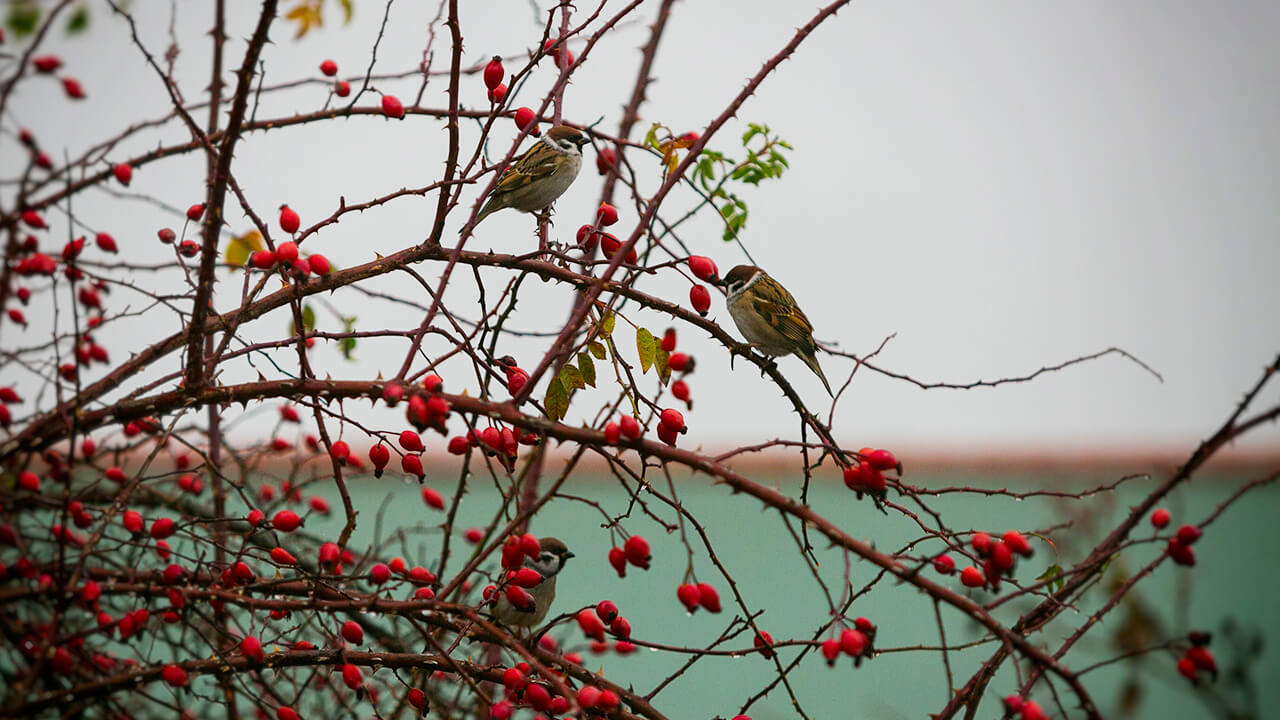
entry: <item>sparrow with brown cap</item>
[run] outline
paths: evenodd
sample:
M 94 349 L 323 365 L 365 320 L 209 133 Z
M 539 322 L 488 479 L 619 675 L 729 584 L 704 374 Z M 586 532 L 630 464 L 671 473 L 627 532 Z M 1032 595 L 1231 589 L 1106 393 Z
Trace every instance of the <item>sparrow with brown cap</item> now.
M 582 163 L 581 148 L 589 139 L 577 129 L 561 124 L 549 129 L 514 162 L 504 170 L 477 216 L 473 228 L 492 213 L 505 208 L 513 208 L 522 212 L 531 213 L 542 211 L 562 195 L 577 177 Z
M 813 338 L 811 323 L 788 291 L 759 267 L 748 265 L 738 265 L 728 272 L 721 282 L 727 293 L 726 303 L 730 314 L 739 330 L 751 346 L 770 356 L 796 355 L 818 376 L 828 393 L 834 396 L 816 357 L 817 346 Z

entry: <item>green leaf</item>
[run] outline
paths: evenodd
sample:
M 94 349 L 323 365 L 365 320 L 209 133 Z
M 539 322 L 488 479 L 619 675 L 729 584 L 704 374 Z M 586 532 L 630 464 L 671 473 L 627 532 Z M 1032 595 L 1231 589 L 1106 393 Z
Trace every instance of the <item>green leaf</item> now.
M 665 385 L 669 381 L 671 372 L 669 366 L 669 353 L 659 347 L 655 354 L 655 365 L 661 383 Z
M 313 308 L 310 304 L 304 304 L 302 310 L 302 317 L 304 329 L 307 331 L 313 330 L 315 326 L 315 312 Z
M 354 360 L 353 354 L 357 343 L 356 337 L 345 337 L 340 340 L 339 348 L 344 358 L 349 361 Z M 354 330 L 356 321 L 356 316 L 342 317 L 344 325 L 344 332 L 350 333 Z
M 578 355 L 578 364 L 580 372 L 584 382 L 591 387 L 596 387 L 596 372 L 594 362 L 591 357 L 587 352 L 580 352 Z
M 603 360 L 607 359 L 607 351 L 604 345 L 595 341 L 593 341 L 588 344 L 588 348 L 592 354 L 599 360 Z
M 642 373 L 646 373 L 654 363 L 655 355 L 658 345 L 657 341 L 651 333 L 646 328 L 638 328 L 636 335 L 636 342 L 638 354 L 642 369 Z
M 544 400 L 544 406 L 547 417 L 552 420 L 561 420 L 565 415 L 568 408 L 568 393 L 559 377 L 550 380 Z
M 35 3 L 23 0 L 10 4 L 5 24 L 17 40 L 30 35 L 35 31 L 39 24 L 41 16 L 41 9 Z
M 338 0 L 344 12 L 344 24 L 348 24 L 351 22 L 353 15 L 353 0 Z
M 578 368 L 571 364 L 566 364 L 562 369 L 560 375 L 560 379 L 563 385 L 570 391 L 586 388 L 586 386 L 582 375 Z
M 89 23 L 89 10 L 87 5 L 81 4 L 77 6 L 68 19 L 66 25 L 66 32 L 70 35 L 78 34 L 87 30 Z
M 225 261 L 231 266 L 240 267 L 244 266 L 253 252 L 264 249 L 261 233 L 254 229 L 241 236 L 231 237 L 224 254 Z
M 1053 564 L 1046 569 L 1036 580 L 1049 581 L 1049 586 L 1055 593 L 1065 585 L 1065 579 L 1063 576 L 1062 568 L 1057 564 Z
M 600 335 L 606 337 L 610 337 L 614 329 L 616 320 L 614 313 L 611 310 L 604 315 L 599 325 L 600 331 Z

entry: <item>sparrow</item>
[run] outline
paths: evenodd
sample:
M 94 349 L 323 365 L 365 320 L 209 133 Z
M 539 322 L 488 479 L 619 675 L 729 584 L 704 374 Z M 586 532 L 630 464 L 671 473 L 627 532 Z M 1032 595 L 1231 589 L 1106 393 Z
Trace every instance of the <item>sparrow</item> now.
M 512 164 L 503 171 L 490 195 L 478 214 L 474 226 L 478 224 L 489 215 L 504 208 L 512 208 L 528 213 L 541 211 L 563 194 L 578 175 L 582 162 L 581 146 L 588 142 L 588 138 L 575 128 L 558 125 L 549 129 Z
M 542 622 L 555 598 L 556 578 L 566 561 L 574 556 L 562 541 L 553 537 L 544 537 L 539 540 L 541 551 L 536 559 L 527 559 L 524 565 L 537 571 L 543 578 L 541 582 L 528 590 L 534 600 L 534 608 L 527 610 L 518 609 L 509 602 L 504 593 L 500 593 L 493 611 L 493 616 L 508 626 L 534 628 Z
M 738 265 L 728 272 L 721 282 L 727 293 L 726 303 L 729 312 L 739 330 L 751 345 L 770 356 L 797 355 L 818 376 L 829 394 L 834 396 L 816 357 L 817 347 L 812 335 L 812 325 L 789 292 L 759 267 L 748 265 Z

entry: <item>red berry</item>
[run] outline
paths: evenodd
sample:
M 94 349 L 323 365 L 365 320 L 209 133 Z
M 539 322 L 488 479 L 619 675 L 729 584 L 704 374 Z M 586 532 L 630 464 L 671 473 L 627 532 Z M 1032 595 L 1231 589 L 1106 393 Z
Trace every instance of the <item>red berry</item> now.
M 381 442 L 369 449 L 369 458 L 375 469 L 375 477 L 380 477 L 383 470 L 389 462 L 390 456 L 389 449 Z
M 456 455 L 461 455 L 465 454 L 470 446 L 469 442 L 465 436 L 456 436 L 450 439 L 447 448 L 449 453 Z
M 970 566 L 963 569 L 961 573 L 961 581 L 964 586 L 973 588 L 980 587 L 985 584 L 985 578 L 981 570 L 976 567 Z
M 406 697 L 406 698 L 410 705 L 419 710 L 421 710 L 426 707 L 427 701 L 424 691 L 418 688 L 411 688 Z
M 500 83 L 495 87 L 488 90 L 488 98 L 492 104 L 497 105 L 501 104 L 503 102 L 508 91 L 508 86 L 504 83 Z
M 319 66 L 320 71 L 326 76 L 332 77 L 336 75 L 338 71 L 338 67 L 336 62 L 330 59 L 326 59 Z
M 18 487 L 24 490 L 35 493 L 40 491 L 41 482 L 39 476 L 30 471 L 23 471 L 18 475 L 17 482 Z
M 127 163 L 121 163 L 114 166 L 112 171 L 116 180 L 123 185 L 128 186 L 132 178 L 133 168 Z
M 1021 710 L 1021 720 L 1047 720 L 1047 717 L 1037 702 L 1028 700 L 1024 704 Z
M 76 78 L 70 77 L 65 77 L 61 80 L 65 94 L 72 99 L 82 99 L 86 96 L 82 86 Z
M 1176 535 L 1179 542 L 1189 546 L 1193 544 L 1202 536 L 1202 532 L 1198 527 L 1191 525 L 1183 525 L 1178 530 Z
M 603 432 L 606 442 L 610 444 L 617 444 L 620 436 L 620 426 L 615 422 L 610 422 L 606 424 Z
M 1178 673 L 1190 680 L 1195 680 L 1197 668 L 1194 662 L 1189 657 L 1184 657 L 1178 661 L 1176 668 L 1177 668 Z
M 286 550 L 277 546 L 271 550 L 270 553 L 271 559 L 278 564 L 285 565 L 292 565 L 296 564 L 296 558 Z
M 706 287 L 694 284 L 690 289 L 689 296 L 692 307 L 701 315 L 705 317 L 710 307 L 710 294 Z
M 188 676 L 185 670 L 176 664 L 171 663 L 164 666 L 161 672 L 161 676 L 165 683 L 173 687 L 185 687 L 188 683 Z
M 597 223 L 602 226 L 609 226 L 615 224 L 618 220 L 618 213 L 616 208 L 608 203 L 602 202 L 597 212 L 596 217 Z
M 621 434 L 631 440 L 636 440 L 640 438 L 641 434 L 641 429 L 637 420 L 633 417 L 629 415 L 624 415 L 620 418 L 619 423 Z
M 421 460 L 421 456 L 417 454 L 407 454 L 402 457 L 401 462 L 402 471 L 408 474 L 413 475 L 421 479 L 425 476 Z
M 156 232 L 158 239 L 164 244 L 172 244 L 176 239 L 176 232 L 170 228 L 163 228 Z
M 301 720 L 299 715 L 293 708 L 286 706 L 277 707 L 276 716 L 277 720 Z
M 334 90 L 335 94 L 340 97 L 347 97 L 350 93 L 350 85 L 348 81 L 342 80 L 335 81 Z
M 660 421 L 662 426 L 673 432 L 684 432 L 686 428 L 683 416 L 681 412 L 672 408 L 663 409 L 660 415 Z
M 495 55 L 486 66 L 483 72 L 483 77 L 486 87 L 491 90 L 495 88 L 502 83 L 505 78 L 505 72 L 501 58 Z
M 841 634 L 839 640 L 840 649 L 846 654 L 852 657 L 857 657 L 863 654 L 869 648 L 869 641 L 866 635 L 861 631 L 854 629 L 844 629 Z
M 175 524 L 173 520 L 169 518 L 160 518 L 153 523 L 150 532 L 150 536 L 154 539 L 160 540 L 172 536 L 175 531 Z
M 63 63 L 59 56 L 55 55 L 36 56 L 32 60 L 33 67 L 40 73 L 52 73 L 59 69 Z
M 650 568 L 651 553 L 649 543 L 642 537 L 638 535 L 633 535 L 627 539 L 624 545 L 624 551 L 627 561 L 631 564 L 646 570 Z
M 298 260 L 299 256 L 297 244 L 291 241 L 287 241 L 278 245 L 275 251 L 275 258 L 278 263 L 291 264 Z
M 955 561 L 948 555 L 944 554 L 936 557 L 933 561 L 934 569 L 941 574 L 948 575 L 953 574 L 955 570 Z
M 989 534 L 982 532 L 977 532 L 971 537 L 970 544 L 976 553 L 981 556 L 985 556 L 990 553 L 994 542 Z
M 265 655 L 260 642 L 255 636 L 246 636 L 241 642 L 240 647 L 241 653 L 259 663 L 264 661 Z
M 444 510 L 444 500 L 441 494 L 434 489 L 428 486 L 424 486 L 421 493 L 424 503 L 433 509 L 440 510 Z
M 600 149 L 596 158 L 597 169 L 600 175 L 604 175 L 611 171 L 616 169 L 617 163 L 617 158 L 616 151 L 611 147 L 606 147 Z
M 627 560 L 625 552 L 622 548 L 616 547 L 612 547 L 608 554 L 608 561 L 618 574 L 620 578 L 625 577 L 625 573 L 627 565 Z
M 1167 509 L 1161 508 L 1156 510 L 1151 514 L 1150 521 L 1153 526 L 1158 529 L 1166 527 L 1169 523 L 1171 519 L 1171 514 Z
M 286 204 L 281 206 L 279 216 L 279 222 L 281 229 L 290 234 L 296 233 L 300 225 L 300 219 L 297 213 Z
M 399 437 L 399 444 L 406 450 L 412 452 L 421 452 L 425 450 L 425 447 L 421 440 L 420 436 L 415 432 L 411 430 L 404 430 Z
M 718 593 L 712 585 L 705 583 L 698 583 L 697 586 L 700 595 L 699 600 L 701 606 L 712 613 L 718 613 L 722 611 L 721 601 Z
M 1196 565 L 1196 560 L 1194 551 L 1192 547 L 1180 541 L 1176 537 L 1169 540 L 1166 552 L 1173 561 L 1177 564 L 1190 567 Z
M 25 224 L 34 229 L 45 229 L 48 227 L 41 215 L 33 210 L 25 210 L 21 216 L 22 220 Z
M 291 510 L 281 510 L 274 515 L 272 519 L 272 525 L 274 529 L 283 532 L 292 532 L 298 528 L 302 523 L 301 519 L 296 513 Z
M 671 387 L 672 395 L 677 399 L 688 403 L 690 399 L 690 391 L 687 382 L 683 380 L 676 380 Z
M 122 524 L 126 530 L 133 534 L 139 534 L 144 531 L 145 523 L 140 513 L 133 510 L 126 510 L 122 517 Z
M 184 256 L 189 258 L 194 257 L 200 253 L 200 245 L 192 240 L 186 240 L 179 244 L 179 252 Z
M 1007 543 L 999 542 L 994 545 L 991 552 L 991 561 L 994 567 L 1000 571 L 1005 571 L 1011 569 L 1014 563 L 1013 553 L 1011 548 Z
M 700 605 L 701 597 L 700 591 L 696 585 L 686 583 L 678 586 L 676 594 L 678 599 L 686 608 L 689 613 L 695 612 Z
M 1015 530 L 1010 530 L 1003 535 L 1003 541 L 1012 551 L 1024 556 L 1030 556 L 1033 552 L 1032 548 L 1024 536 L 1019 532 Z
M 577 614 L 576 619 L 580 628 L 586 636 L 604 642 L 604 625 L 599 616 L 592 609 L 584 609 Z
M 892 452 L 882 449 L 875 449 L 868 452 L 863 453 L 863 457 L 875 468 L 882 471 L 886 471 L 895 469 L 899 466 L 899 462 Z
M 612 600 L 602 600 L 595 606 L 595 612 L 602 622 L 607 623 L 612 623 L 615 618 L 617 618 L 619 611 L 617 606 Z
M 396 97 L 392 95 L 383 95 L 381 102 L 381 106 L 383 115 L 391 118 L 400 119 L 405 116 L 405 110 L 400 100 Z
M 116 242 L 112 236 L 106 233 L 97 233 L 95 239 L 97 246 L 106 252 L 115 253 L 119 250 Z
M 189 221 L 199 221 L 202 216 L 204 211 L 204 207 L 203 203 L 198 203 L 190 206 L 185 214 Z
M 361 644 L 363 640 L 363 628 L 356 622 L 350 619 L 342 625 L 340 631 L 341 636 L 348 642 L 355 644 Z
M 753 646 L 761 651 L 761 655 L 768 660 L 773 657 L 775 653 L 772 649 L 773 640 L 770 634 L 765 631 L 761 631 L 753 638 Z
M 694 255 L 689 257 L 688 264 L 691 272 L 702 281 L 714 283 L 718 280 L 718 271 L 714 261 L 707 257 Z
M 329 274 L 332 270 L 332 266 L 326 256 L 319 254 L 313 254 L 306 258 L 312 272 L 321 276 Z
M 1191 660 L 1198 669 L 1205 670 L 1213 673 L 1217 673 L 1216 659 L 1208 648 L 1201 646 L 1193 646 L 1187 650 L 1185 657 Z
M 342 674 L 343 682 L 349 689 L 356 690 L 361 686 L 363 680 L 361 671 L 356 665 L 350 664 L 343 665 Z
M 521 131 L 527 129 L 536 130 L 535 119 L 535 113 L 531 108 L 525 107 L 521 107 L 516 110 L 514 116 L 514 122 Z

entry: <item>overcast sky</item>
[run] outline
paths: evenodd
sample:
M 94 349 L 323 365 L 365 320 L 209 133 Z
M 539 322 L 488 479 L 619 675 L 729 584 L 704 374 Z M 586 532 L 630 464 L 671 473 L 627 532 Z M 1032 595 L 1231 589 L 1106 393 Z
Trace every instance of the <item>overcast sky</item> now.
M 740 158 L 743 122 L 764 122 L 795 147 L 784 179 L 742 191 L 752 210 L 743 238 L 754 258 L 794 293 L 822 340 L 864 354 L 895 332 L 878 362 L 924 380 L 968 381 L 1017 375 L 1112 346 L 1123 347 L 1164 374 L 1163 384 L 1127 360 L 1111 357 L 1022 385 L 967 391 L 929 390 L 859 371 L 835 416 L 844 443 L 949 449 L 1190 444 L 1213 430 L 1280 347 L 1280 51 L 1280 4 L 1269 2 L 917 3 L 856 1 L 820 28 L 761 88 L 711 146 Z M 288 201 L 307 225 L 335 210 L 339 195 L 353 203 L 433 181 L 443 165 L 442 122 L 412 116 L 401 123 L 360 117 L 253 136 L 239 146 L 234 171 L 254 204 L 267 216 Z M 659 53 L 640 131 L 657 121 L 679 130 L 701 130 L 814 12 L 811 2 L 679 2 Z M 167 108 L 162 85 L 128 41 L 128 27 L 98 4 L 89 35 L 51 44 L 85 85 L 90 99 L 70 106 L 53 82 L 22 85 L 4 122 L 31 126 L 55 157 L 77 152 Z M 718 446 L 798 434 L 786 401 L 750 368 L 729 372 L 727 355 L 701 333 L 684 330 L 680 348 L 698 357 L 688 443 Z M 296 42 L 282 22 L 263 56 L 269 84 L 318 76 L 319 61 L 333 57 L 347 76 L 366 69 L 384 3 L 357 0 L 354 22 L 343 27 L 331 2 L 329 25 Z M 568 118 L 616 130 L 653 9 L 595 48 L 565 97 Z M 306 245 L 348 267 L 419 242 L 428 231 L 436 199 L 410 197 L 324 230 Z M 537 43 L 542 23 L 528 2 L 467 0 L 461 4 L 466 62 L 522 52 Z M 76 199 L 87 225 L 111 231 L 134 256 L 161 260 L 154 229 L 181 222 L 151 203 L 93 192 Z M 434 2 L 395 3 L 374 72 L 411 70 L 421 59 Z M 200 98 L 207 84 L 209 17 L 203 3 L 177 3 L 178 79 L 186 99 Z M 195 154 L 138 169 L 132 189 L 181 208 L 203 199 L 203 159 Z M 319 366 L 337 378 L 395 374 L 406 349 L 402 344 L 357 347 L 358 364 L 343 363 L 333 349 L 316 350 Z M 556 237 L 568 241 L 598 202 L 600 183 L 589 151 L 581 178 L 557 205 Z M 488 220 L 468 248 L 519 252 L 532 248 L 532 220 L 506 211 Z M 421 313 L 347 292 L 332 299 L 367 328 L 416 327 Z M 567 315 L 569 298 L 563 287 L 531 287 L 515 318 L 524 329 L 551 330 Z M 744 259 L 709 215 L 684 227 L 681 238 L 726 270 Z M 327 96 L 319 83 L 264 98 L 259 119 L 319 108 Z M 159 55 L 166 47 L 169 4 L 134 3 L 144 44 Z M 235 2 L 227 64 L 234 69 L 254 21 L 255 3 Z M 779 363 L 814 408 L 830 407 L 821 386 L 795 358 Z M 121 323 L 108 346 L 118 360 L 157 328 L 152 323 Z M 121 146 L 111 159 L 188 137 L 176 123 Z M 641 283 L 643 290 L 684 300 L 688 283 L 669 273 Z M 544 62 L 515 104 L 533 105 L 555 76 Z M 417 284 L 401 277 L 380 282 L 378 290 L 425 301 Z M 287 330 L 288 319 L 277 313 L 248 335 L 262 340 Z M 229 371 L 227 379 L 273 373 L 262 358 Z M 478 77 L 463 85 L 463 104 L 487 108 Z M 413 79 L 376 86 L 409 102 L 419 85 Z M 843 382 L 850 363 L 827 355 L 821 361 L 833 383 Z M 533 367 L 546 340 L 506 348 Z M 632 155 L 650 189 L 661 179 L 656 161 Z M 501 121 L 489 151 L 500 158 L 515 132 Z M 446 82 L 435 79 L 422 104 L 444 107 Z M 473 288 L 469 278 L 448 299 L 464 315 Z M 18 150 L 7 136 L 0 157 L 12 177 Z M 690 206 L 692 195 L 678 193 L 667 206 L 673 216 Z M 607 397 L 597 390 L 574 400 L 585 410 Z M 624 206 L 619 234 L 629 233 L 637 212 Z M 436 40 L 436 67 L 446 64 L 446 32 Z M 1252 443 L 1275 446 L 1277 429 L 1269 426 Z M 239 278 L 219 285 L 225 311 Z M 486 274 L 490 296 L 502 291 L 504 276 Z M 711 317 L 733 329 L 718 296 Z M 659 332 L 668 322 L 641 314 L 637 319 Z M 249 222 L 229 211 L 231 230 L 244 231 Z M 460 366 L 452 390 L 468 386 Z M 434 283 L 439 267 L 418 268 Z

